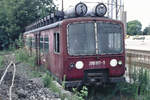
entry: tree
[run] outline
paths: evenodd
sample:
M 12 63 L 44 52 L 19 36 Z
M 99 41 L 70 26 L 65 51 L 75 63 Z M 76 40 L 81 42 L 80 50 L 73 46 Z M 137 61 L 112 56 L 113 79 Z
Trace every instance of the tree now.
M 142 26 L 141 22 L 138 21 L 138 20 L 134 20 L 127 23 L 127 34 L 130 35 L 137 35 L 142 34 L 141 28 L 142 30 Z
M 0 0 L 0 49 L 5 48 L 9 48 L 7 47 L 15 41 L 15 40 L 19 38 L 19 35 L 25 31 L 25 27 L 30 24 L 39 19 L 42 18 L 47 15 L 51 13 L 50 12 L 54 11 L 55 6 L 53 2 L 53 0 Z
M 143 31 L 143 35 L 150 35 L 150 24 L 147 28 L 146 26 L 145 29 Z

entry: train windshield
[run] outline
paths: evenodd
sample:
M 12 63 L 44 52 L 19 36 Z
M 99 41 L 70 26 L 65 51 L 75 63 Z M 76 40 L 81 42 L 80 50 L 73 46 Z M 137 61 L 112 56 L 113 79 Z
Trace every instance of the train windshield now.
M 71 55 L 88 55 L 105 54 L 118 54 L 122 52 L 123 48 L 123 36 L 122 32 L 123 32 L 120 24 L 101 22 L 87 22 L 83 23 L 79 23 L 69 24 L 68 27 L 68 53 Z

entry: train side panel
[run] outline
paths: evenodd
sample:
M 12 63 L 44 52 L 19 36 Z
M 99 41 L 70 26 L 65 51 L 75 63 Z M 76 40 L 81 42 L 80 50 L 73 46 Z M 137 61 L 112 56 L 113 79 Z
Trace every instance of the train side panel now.
M 60 37 L 61 37 L 61 34 L 59 28 L 57 27 L 58 28 L 49 29 L 45 31 L 43 31 L 40 33 L 45 35 L 43 36 L 48 36 L 49 42 L 49 51 L 46 53 L 44 53 L 44 56 L 41 60 L 47 67 L 53 75 L 57 77 L 61 80 L 63 77 L 63 57 L 61 44 L 62 44 L 61 40 L 62 41 Z M 57 46 L 59 45 L 60 47 Z

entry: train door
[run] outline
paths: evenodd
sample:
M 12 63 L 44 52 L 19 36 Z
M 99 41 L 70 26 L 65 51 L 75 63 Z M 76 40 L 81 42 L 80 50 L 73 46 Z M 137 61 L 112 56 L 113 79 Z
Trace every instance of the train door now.
M 43 48 L 44 52 L 43 50 L 44 54 L 43 52 L 44 56 L 44 59 L 46 67 L 49 69 L 49 42 L 48 31 L 45 31 L 44 34 L 44 40 L 43 45 L 44 45 L 43 47 L 44 49 Z
M 49 57 L 48 59 L 49 55 L 49 41 L 48 32 L 46 31 L 42 31 L 40 34 L 40 58 L 41 56 L 40 60 L 41 58 L 41 62 L 44 66 L 48 67 L 49 63 Z

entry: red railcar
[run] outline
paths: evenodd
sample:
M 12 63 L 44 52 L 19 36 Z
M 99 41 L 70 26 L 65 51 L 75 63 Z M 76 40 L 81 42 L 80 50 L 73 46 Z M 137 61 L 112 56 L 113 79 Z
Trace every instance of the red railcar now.
M 124 26 L 121 21 L 113 20 L 108 18 L 100 17 L 83 17 L 69 18 L 63 19 L 54 23 L 37 28 L 26 31 L 24 35 L 25 39 L 25 43 L 29 50 L 36 53 L 37 57 L 37 62 L 44 64 L 51 73 L 57 78 L 59 82 L 63 81 L 64 75 L 66 78 L 65 83 L 67 87 L 73 86 L 77 86 L 83 84 L 89 85 L 90 84 L 113 83 L 124 81 L 124 77 L 123 76 L 125 72 L 125 59 L 124 36 Z

